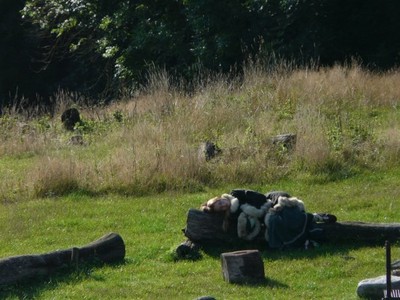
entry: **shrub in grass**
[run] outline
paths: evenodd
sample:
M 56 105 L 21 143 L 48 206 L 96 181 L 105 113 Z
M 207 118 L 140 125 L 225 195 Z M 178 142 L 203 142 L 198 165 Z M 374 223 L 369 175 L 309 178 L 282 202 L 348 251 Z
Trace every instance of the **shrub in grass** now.
M 69 161 L 57 159 L 43 159 L 35 170 L 32 179 L 34 195 L 37 197 L 60 196 L 78 190 L 81 186 L 79 183 L 79 172 L 75 163 Z

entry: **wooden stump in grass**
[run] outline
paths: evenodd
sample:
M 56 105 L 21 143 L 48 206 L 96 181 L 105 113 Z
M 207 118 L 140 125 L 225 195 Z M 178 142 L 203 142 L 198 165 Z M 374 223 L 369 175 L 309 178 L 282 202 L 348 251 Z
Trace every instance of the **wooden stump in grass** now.
M 221 259 L 222 269 L 224 280 L 230 283 L 251 283 L 260 282 L 265 280 L 264 266 L 259 250 L 244 250 L 243 251 L 239 251 L 223 253 L 221 255 Z
M 296 134 L 293 134 L 289 133 L 287 134 L 281 134 L 276 136 L 271 139 L 274 146 L 275 145 L 280 145 L 284 147 L 288 150 L 292 150 L 294 147 L 296 143 L 297 138 Z
M 75 108 L 70 108 L 66 110 L 62 113 L 61 120 L 66 130 L 73 131 L 76 124 L 77 124 L 82 121 L 81 120 L 79 111 Z

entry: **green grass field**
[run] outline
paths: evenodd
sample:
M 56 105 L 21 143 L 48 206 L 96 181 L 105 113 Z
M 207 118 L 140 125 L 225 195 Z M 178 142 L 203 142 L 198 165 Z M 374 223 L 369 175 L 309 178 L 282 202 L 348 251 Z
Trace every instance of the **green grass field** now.
M 360 280 L 385 274 L 385 245 L 364 246 L 357 243 L 342 245 L 325 244 L 308 251 L 297 249 L 274 251 L 261 247 L 267 281 L 260 285 L 232 285 L 223 281 L 220 258 L 222 252 L 239 250 L 230 246 L 204 249 L 200 261 L 174 261 L 174 250 L 185 238 L 181 231 L 185 225 L 187 212 L 212 197 L 236 188 L 254 189 L 258 191 L 283 190 L 303 200 L 309 212 L 329 212 L 337 215 L 339 221 L 400 222 L 400 114 L 399 71 L 375 74 L 355 66 L 300 70 L 282 66 L 272 71 L 253 64 L 236 80 L 216 76 L 200 82 L 190 94 L 171 85 L 167 74 L 154 72 L 146 89 L 107 106 L 89 107 L 69 100 L 66 92 L 54 96 L 58 106 L 52 115 L 32 115 L 17 112 L 18 108 L 5 109 L 0 121 L 0 257 L 49 252 L 87 244 L 110 232 L 120 233 L 126 245 L 126 257 L 124 262 L 112 266 L 86 265 L 31 282 L 0 288 L 0 298 L 9 299 L 194 299 L 208 294 L 218 299 L 357 299 L 356 288 Z M 79 108 L 82 119 L 73 132 L 65 130 L 59 120 L 64 109 L 73 106 Z M 210 161 L 198 157 L 199 144 L 205 141 L 215 142 L 222 150 L 222 154 Z M 271 137 L 291 132 L 297 137 L 294 149 L 271 143 Z M 78 134 L 83 141 L 82 145 L 71 144 L 71 138 Z M 393 245 L 393 259 L 400 259 L 399 245 Z
M 174 261 L 172 252 L 185 239 L 181 231 L 185 224 L 187 209 L 197 207 L 205 200 L 232 187 L 222 190 L 210 190 L 202 193 L 184 194 L 165 193 L 156 196 L 140 197 L 129 197 L 113 196 L 93 197 L 77 194 L 56 198 L 35 200 L 18 203 L 3 203 L 0 215 L 0 257 L 36 253 L 42 253 L 86 244 L 110 232 L 117 232 L 123 237 L 126 247 L 126 257 L 123 263 L 110 266 L 83 266 L 79 269 L 60 273 L 53 276 L 2 290 L 0 298 L 13 299 L 194 299 L 200 296 L 211 295 L 218 299 L 357 299 L 356 288 L 360 280 L 385 274 L 385 251 L 383 245 L 370 246 L 354 245 L 335 245 L 325 244 L 310 250 L 296 249 L 276 251 L 261 248 L 267 280 L 265 284 L 252 286 L 228 284 L 223 280 L 219 254 L 223 252 L 237 250 L 229 247 L 206 248 L 199 261 Z M 276 186 L 254 187 L 260 190 L 284 189 L 304 200 L 309 211 L 328 211 L 337 215 L 339 220 L 356 220 L 370 222 L 395 222 L 400 220 L 398 195 L 400 191 L 398 171 L 393 173 L 369 174 L 338 182 L 319 184 L 286 181 Z M 393 259 L 400 258 L 400 252 L 396 244 L 392 249 Z

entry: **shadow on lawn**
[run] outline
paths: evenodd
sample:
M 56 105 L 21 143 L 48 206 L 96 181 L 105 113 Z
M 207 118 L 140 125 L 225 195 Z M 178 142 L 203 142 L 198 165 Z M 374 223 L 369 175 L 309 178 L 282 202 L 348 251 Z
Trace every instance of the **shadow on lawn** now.
M 278 281 L 267 277 L 261 280 L 259 279 L 251 281 L 247 281 L 242 283 L 231 283 L 229 284 L 240 286 L 260 287 L 270 288 L 274 288 L 285 289 L 290 287 L 286 284 Z
M 272 249 L 262 242 L 242 243 L 233 243 L 228 245 L 224 245 L 219 243 L 216 244 L 198 245 L 201 252 L 214 258 L 220 258 L 221 253 L 231 252 L 251 249 L 254 250 L 259 250 L 263 259 L 290 259 L 297 258 L 295 259 L 307 258 L 311 259 L 328 254 L 341 256 L 345 261 L 353 258 L 348 254 L 353 250 L 365 247 L 384 246 L 384 244 L 378 243 L 363 243 L 359 242 L 338 244 L 329 243 L 329 242 L 322 243 L 315 247 L 312 247 L 308 249 L 296 247 L 281 249 Z
M 56 289 L 61 284 L 73 284 L 89 278 L 98 281 L 103 281 L 106 279 L 102 276 L 94 275 L 93 271 L 104 266 L 118 267 L 130 263 L 125 259 L 124 261 L 106 264 L 101 262 L 96 261 L 83 263 L 78 266 L 66 266 L 55 271 L 52 275 L 48 276 L 35 278 L 11 285 L 4 286 L 0 286 L 0 299 L 8 299 L 12 298 L 25 299 L 34 299 L 40 296 L 44 291 Z

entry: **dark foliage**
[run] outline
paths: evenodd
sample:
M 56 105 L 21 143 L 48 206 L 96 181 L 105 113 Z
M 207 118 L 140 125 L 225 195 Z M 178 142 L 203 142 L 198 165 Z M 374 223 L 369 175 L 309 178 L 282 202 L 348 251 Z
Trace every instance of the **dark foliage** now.
M 220 1 L 200 0 L 162 0 L 118 1 L 78 0 L 74 1 L 52 0 L 2 0 L 0 4 L 0 58 L 0 107 L 27 97 L 28 104 L 49 103 L 50 97 L 59 89 L 73 91 L 101 101 L 117 96 L 119 85 L 132 86 L 145 83 L 149 68 L 164 68 L 172 75 L 190 80 L 200 68 L 214 72 L 240 72 L 242 64 L 248 59 L 257 56 L 261 58 L 272 55 L 289 60 L 299 66 L 311 63 L 328 66 L 337 63 L 346 63 L 355 58 L 364 66 L 372 69 L 383 70 L 397 67 L 400 60 L 400 36 L 396 33 L 400 25 L 400 2 L 395 0 L 380 1 L 370 0 L 332 0 L 328 1 L 312 0 L 224 0 Z

